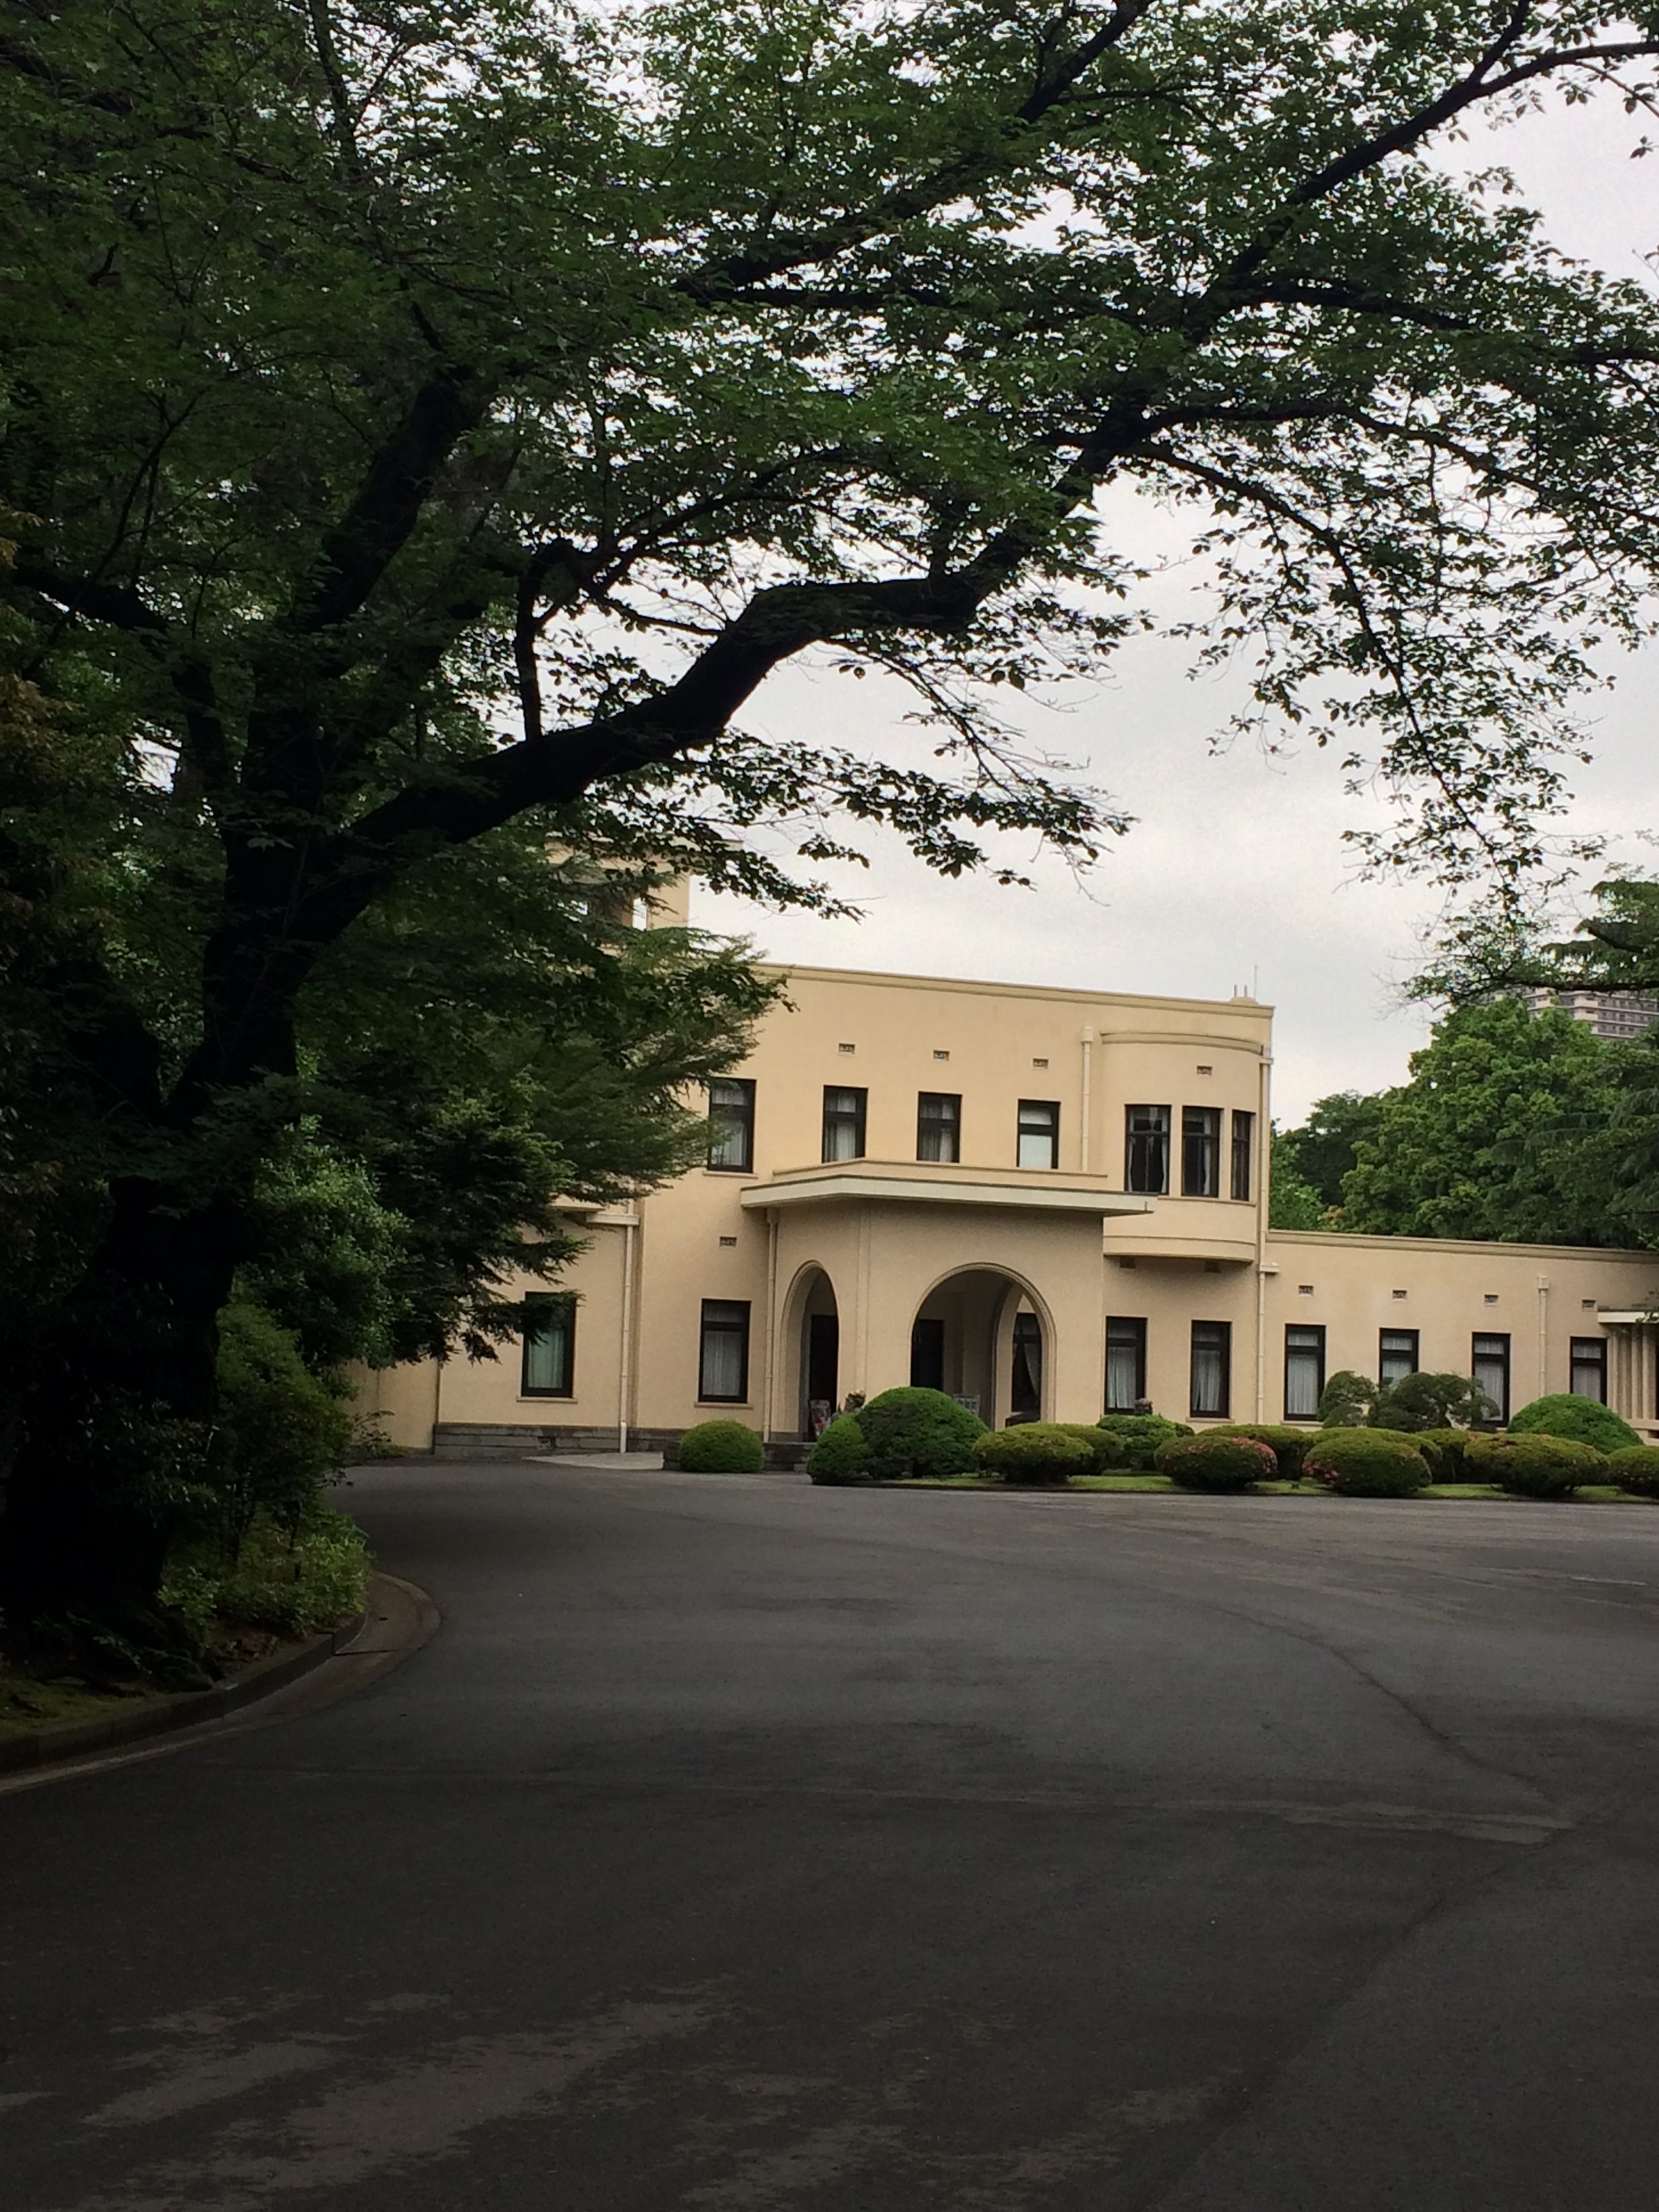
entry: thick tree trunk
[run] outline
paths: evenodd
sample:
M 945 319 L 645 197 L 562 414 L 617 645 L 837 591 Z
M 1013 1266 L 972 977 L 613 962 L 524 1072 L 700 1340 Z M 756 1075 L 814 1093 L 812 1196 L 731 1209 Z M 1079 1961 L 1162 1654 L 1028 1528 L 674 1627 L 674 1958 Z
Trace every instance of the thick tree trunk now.
M 183 1212 L 175 1194 L 155 1183 L 131 1181 L 117 1188 L 106 1233 L 81 1285 L 52 1323 L 34 1375 L 23 1379 L 23 1397 L 0 1521 L 0 1609 L 9 1632 L 25 1636 L 83 1632 L 132 1647 L 146 1662 L 183 1640 L 156 1609 L 155 1596 L 169 1546 L 211 1483 L 217 1316 L 229 1292 L 237 1250 L 234 1223 L 222 1205 Z

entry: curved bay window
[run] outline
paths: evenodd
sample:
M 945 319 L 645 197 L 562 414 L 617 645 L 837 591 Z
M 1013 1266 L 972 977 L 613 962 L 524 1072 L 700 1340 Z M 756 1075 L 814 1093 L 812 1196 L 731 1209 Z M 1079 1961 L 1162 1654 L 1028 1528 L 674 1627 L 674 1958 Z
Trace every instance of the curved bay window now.
M 1182 1118 L 1182 1194 L 1212 1198 L 1219 1194 L 1220 1109 L 1205 1107 L 1184 1107 Z
M 1171 1109 L 1166 1105 L 1131 1105 L 1126 1109 L 1126 1189 L 1131 1194 L 1161 1194 L 1168 1191 Z

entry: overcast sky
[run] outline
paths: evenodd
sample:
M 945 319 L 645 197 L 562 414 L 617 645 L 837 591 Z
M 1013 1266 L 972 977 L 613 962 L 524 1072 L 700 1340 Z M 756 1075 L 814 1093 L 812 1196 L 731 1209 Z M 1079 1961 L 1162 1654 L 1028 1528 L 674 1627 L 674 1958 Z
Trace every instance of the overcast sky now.
M 1245 744 L 1218 757 L 1211 749 L 1234 703 L 1226 682 L 1189 680 L 1185 651 L 1152 640 L 1121 650 L 1105 684 L 1060 714 L 1036 714 L 1029 725 L 1049 750 L 1065 753 L 1138 821 L 1083 887 L 1056 865 L 1039 865 L 1032 891 L 934 878 L 893 841 L 868 840 L 874 866 L 834 877 L 866 909 L 861 922 L 773 915 L 702 892 L 693 916 L 712 928 L 746 931 L 769 957 L 806 963 L 1204 998 L 1250 988 L 1276 1006 L 1275 1118 L 1294 1123 L 1314 1098 L 1345 1087 L 1370 1090 L 1401 1080 L 1428 1019 L 1400 993 L 1439 908 L 1439 894 L 1422 884 L 1359 882 L 1341 835 L 1381 810 L 1346 795 L 1334 757 L 1314 750 L 1270 761 Z M 1623 276 L 1644 276 L 1641 256 L 1659 247 L 1659 160 L 1630 161 L 1638 131 L 1613 100 L 1602 100 L 1492 134 L 1462 149 L 1462 161 L 1507 163 L 1560 248 Z M 1597 728 L 1595 763 L 1577 774 L 1574 827 L 1607 835 L 1634 857 L 1633 833 L 1659 824 L 1649 748 L 1659 684 L 1659 651 L 1617 662 L 1617 690 L 1591 705 Z M 866 743 L 877 732 L 902 753 L 918 750 L 902 723 L 908 696 L 898 689 L 795 667 L 772 680 L 746 719 L 752 728 L 799 738 Z M 1150 515 L 1133 527 L 1155 545 L 1163 526 Z M 1172 578 L 1160 586 L 1175 606 L 1182 586 Z

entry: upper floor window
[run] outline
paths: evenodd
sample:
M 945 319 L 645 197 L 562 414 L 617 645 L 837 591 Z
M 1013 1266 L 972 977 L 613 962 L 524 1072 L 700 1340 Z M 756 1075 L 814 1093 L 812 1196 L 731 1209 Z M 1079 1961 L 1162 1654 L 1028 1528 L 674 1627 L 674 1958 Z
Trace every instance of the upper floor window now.
M 1570 1392 L 1606 1404 L 1607 1397 L 1607 1342 L 1604 1338 L 1589 1339 L 1574 1337 L 1571 1344 Z
M 1285 1330 L 1284 1407 L 1285 1421 L 1312 1421 L 1317 1419 L 1319 1403 L 1325 1388 L 1326 1333 L 1322 1325 L 1288 1326 Z
M 575 1300 L 569 1293 L 529 1293 L 525 1299 L 525 1320 L 522 1336 L 521 1395 L 570 1398 L 574 1390 L 574 1340 L 575 1323 Z
M 865 1156 L 867 1091 L 862 1088 L 825 1086 L 823 1092 L 821 1159 L 825 1162 L 857 1158 Z
M 1146 1322 L 1144 1317 L 1109 1316 L 1107 1322 L 1105 1412 L 1109 1413 L 1132 1413 L 1146 1395 Z
M 1231 1196 L 1235 1200 L 1249 1201 L 1252 1194 L 1254 1137 L 1255 1115 L 1253 1112 L 1234 1109 L 1231 1117 Z
M 917 1142 L 916 1156 L 919 1161 L 953 1164 L 960 1161 L 961 1095 L 922 1092 L 918 1098 Z
M 1169 1155 L 1171 1110 L 1167 1105 L 1130 1105 L 1127 1109 L 1126 1188 L 1131 1194 L 1164 1194 L 1169 1188 Z
M 1416 1330 L 1383 1329 L 1379 1332 L 1378 1378 L 1382 1387 L 1386 1388 L 1419 1370 L 1419 1333 Z
M 710 1079 L 708 1085 L 710 1130 L 708 1165 L 712 1169 L 746 1172 L 752 1171 L 756 1083 L 749 1079 L 725 1078 Z
M 1476 1334 L 1472 1338 L 1472 1376 L 1497 1408 L 1495 1418 L 1498 1423 L 1507 1422 L 1510 1412 L 1510 1339 L 1508 1334 Z
M 1221 1114 L 1219 1109 L 1184 1107 L 1182 1120 L 1182 1194 L 1211 1197 L 1219 1195 L 1218 1177 Z
M 1018 1106 L 1018 1165 L 1022 1168 L 1054 1169 L 1058 1167 L 1058 1138 L 1060 1108 L 1057 1101 L 1020 1100 Z

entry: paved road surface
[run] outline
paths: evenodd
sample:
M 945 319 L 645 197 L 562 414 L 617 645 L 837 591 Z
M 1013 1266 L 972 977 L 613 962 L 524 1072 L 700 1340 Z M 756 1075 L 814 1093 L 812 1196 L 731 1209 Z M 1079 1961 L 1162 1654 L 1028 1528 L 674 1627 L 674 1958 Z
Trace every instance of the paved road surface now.
M 1022 1498 L 820 1491 L 781 1480 L 420 1463 L 361 1476 L 355 1496 L 387 1565 L 429 1588 L 447 1615 L 439 1638 L 361 1698 L 261 1732 L 0 1798 L 0 2199 L 9 2212 L 1646 2212 L 1659 2203 L 1659 1510 L 1634 1508 Z

